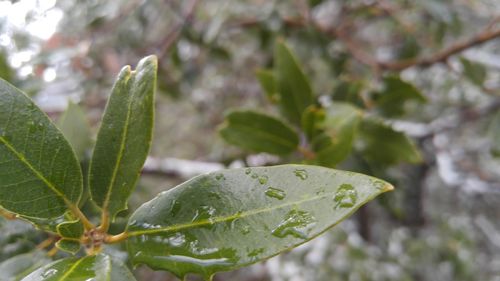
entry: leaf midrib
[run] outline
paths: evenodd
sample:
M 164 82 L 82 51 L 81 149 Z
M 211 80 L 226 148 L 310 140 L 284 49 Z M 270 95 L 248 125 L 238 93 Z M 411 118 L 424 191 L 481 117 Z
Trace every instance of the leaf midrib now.
M 309 198 L 270 207 L 242 212 L 234 214 L 234 215 L 218 217 L 211 219 L 207 219 L 198 221 L 193 223 L 179 224 L 166 227 L 162 228 L 158 228 L 146 230 L 142 230 L 127 232 L 129 237 L 147 234 L 151 234 L 165 232 L 173 232 L 194 227 L 202 226 L 231 221 L 236 219 L 243 218 L 287 207 L 294 205 L 298 205 L 306 203 L 312 201 L 319 200 L 335 194 L 335 192 L 328 192 L 321 195 L 317 195 Z M 381 193 L 387 190 L 385 188 L 378 191 Z
M 59 280 L 59 281 L 63 281 L 69 276 L 73 273 L 80 263 L 81 263 L 87 258 L 82 258 L 74 263 L 71 267 Z

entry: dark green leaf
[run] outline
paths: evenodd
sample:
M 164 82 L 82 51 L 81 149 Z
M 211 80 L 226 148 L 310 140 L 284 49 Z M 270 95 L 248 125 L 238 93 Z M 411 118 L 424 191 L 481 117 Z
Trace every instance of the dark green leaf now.
M 57 232 L 61 237 L 68 238 L 73 238 L 78 239 L 82 236 L 84 232 L 84 228 L 82 224 L 79 220 L 75 220 L 77 221 L 72 221 L 60 223 L 57 227 Z
M 265 152 L 280 155 L 285 155 L 294 151 L 297 147 L 299 143 L 299 139 L 295 131 L 281 121 L 271 116 L 252 111 L 236 111 L 228 114 L 225 119 L 225 122 L 219 132 L 222 137 L 229 143 L 256 152 Z
M 274 103 L 278 102 L 280 97 L 279 98 L 278 88 L 275 77 L 273 72 L 269 70 L 268 70 L 261 69 L 257 70 L 256 75 L 260 83 L 262 89 L 266 95 L 266 96 L 270 102 Z
M 487 71 L 484 65 L 474 62 L 471 61 L 462 57 L 460 58 L 463 68 L 463 72 L 466 77 L 473 83 L 478 86 L 482 86 L 487 76 Z
M 396 131 L 389 126 L 377 120 L 371 119 L 365 119 L 361 124 L 360 130 L 359 130 L 361 142 L 360 149 L 365 159 L 371 164 L 380 166 L 385 165 L 391 165 L 403 162 L 417 163 L 421 161 L 421 155 L 417 148 L 409 138 L 404 133 Z
M 89 185 L 93 201 L 113 218 L 118 212 L 127 208 L 127 201 L 134 188 L 149 150 L 152 138 L 154 114 L 154 95 L 156 84 L 157 58 L 153 56 L 144 58 L 140 61 L 135 71 L 131 71 L 129 66 L 123 68 L 116 81 L 106 108 L 98 135 L 91 162 L 89 176 Z
M 14 72 L 11 68 L 9 64 L 8 65 L 7 57 L 6 53 L 0 50 L 0 78 L 1 78 L 7 81 L 12 82 L 12 80 L 14 77 Z
M 72 149 L 62 134 L 44 113 L 23 93 L 5 81 L 0 79 L 0 203 L 1 207 L 11 212 L 29 217 L 44 218 L 54 218 L 62 215 L 67 211 L 69 206 L 75 206 L 79 201 L 82 191 L 82 175 L 79 164 Z
M 215 272 L 231 270 L 263 260 L 306 242 L 343 220 L 364 204 L 378 195 L 393 188 L 390 184 L 375 178 L 355 173 L 335 170 L 316 166 L 298 165 L 284 165 L 280 166 L 226 170 L 199 176 L 159 195 L 143 205 L 131 216 L 127 230 L 129 235 L 128 248 L 133 264 L 146 264 L 157 270 L 168 270 L 181 278 L 189 273 L 197 273 L 209 280 Z
M 335 87 L 333 91 L 332 97 L 333 101 L 348 102 L 358 107 L 363 108 L 365 107 L 363 99 L 361 95 L 361 91 L 363 86 L 361 82 L 342 81 Z
M 34 270 L 50 262 L 50 259 L 47 258 L 45 252 L 38 252 L 24 254 L 15 256 L 5 261 L 0 264 L 0 280 L 5 281 L 16 281 L 20 280 Z
M 73 281 L 85 280 L 102 281 L 130 281 L 135 279 L 128 269 L 120 262 L 115 260 L 108 255 L 100 254 L 95 256 L 89 256 L 82 258 L 74 257 L 56 261 L 37 270 L 25 277 L 22 281 Z
M 398 76 L 388 76 L 383 79 L 383 90 L 375 94 L 375 99 L 378 110 L 384 115 L 388 117 L 395 117 L 403 115 L 405 112 L 405 108 L 409 101 L 424 102 L 426 101 L 426 99 L 417 88 L 413 85 L 400 79 Z
M 85 151 L 90 148 L 91 143 L 90 134 L 90 129 L 89 124 L 84 113 L 81 108 L 77 105 L 69 101 L 68 107 L 64 113 L 58 121 L 58 126 L 75 151 L 76 155 L 81 162 L 84 159 Z
M 274 69 L 280 97 L 280 105 L 283 113 L 288 119 L 298 125 L 300 125 L 303 111 L 310 105 L 314 103 L 314 95 L 308 79 L 303 72 L 297 60 L 286 45 L 281 41 L 276 43 L 274 55 L 275 63 Z
M 498 157 L 500 157 L 500 111 L 494 115 L 490 122 L 489 129 L 489 134 L 491 138 L 491 148 L 490 150 L 493 156 Z
M 56 247 L 61 250 L 69 253 L 74 255 L 74 254 L 78 253 L 81 247 L 81 243 L 79 241 L 71 239 L 70 239 L 63 238 L 56 242 Z
M 323 122 L 324 133 L 327 137 L 327 139 L 323 141 L 323 145 L 317 145 L 315 150 L 317 157 L 318 164 L 327 167 L 334 167 L 339 163 L 347 158 L 351 152 L 355 135 L 362 117 L 362 112 L 349 104 L 336 103 L 326 109 L 326 117 L 324 123 Z
M 323 124 L 325 117 L 325 110 L 317 106 L 314 105 L 307 108 L 304 112 L 302 116 L 302 129 L 308 139 L 311 140 L 315 138 L 320 132 L 321 125 Z

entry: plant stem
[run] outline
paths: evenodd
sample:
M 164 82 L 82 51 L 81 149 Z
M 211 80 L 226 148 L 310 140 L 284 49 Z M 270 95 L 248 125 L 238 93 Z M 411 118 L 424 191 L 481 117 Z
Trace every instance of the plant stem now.
M 110 225 L 109 212 L 105 209 L 102 210 L 101 223 L 99 227 L 98 226 L 99 231 L 104 232 L 102 233 L 107 233 L 108 230 Z
M 110 244 L 117 243 L 121 242 L 125 240 L 129 237 L 129 233 L 127 232 L 123 232 L 117 235 L 109 235 L 105 238 L 104 242 Z
M 38 249 L 44 249 L 51 245 L 54 241 L 55 240 L 54 237 L 50 237 L 40 243 L 35 247 Z
M 85 230 L 87 230 L 87 231 L 95 228 L 95 227 L 90 221 L 82 212 L 77 206 L 71 203 L 69 203 L 67 204 L 73 214 L 78 218 L 79 218 L 82 223 L 83 223 Z

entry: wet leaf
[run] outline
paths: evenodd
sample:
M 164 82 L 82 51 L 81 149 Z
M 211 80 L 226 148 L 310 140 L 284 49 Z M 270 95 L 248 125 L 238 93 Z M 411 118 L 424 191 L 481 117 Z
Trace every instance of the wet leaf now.
M 62 134 L 44 113 L 23 93 L 5 81 L 0 79 L 0 203 L 1 207 L 11 212 L 29 217 L 42 218 L 54 218 L 62 215 L 67 211 L 69 206 L 75 206 L 79 201 L 82 191 L 82 175 L 79 164 L 71 147 Z
M 11 258 L 0 263 L 0 280 L 5 281 L 16 281 L 20 280 L 34 270 L 50 262 L 50 259 L 47 258 L 45 252 L 36 252 L 28 253 L 15 256 Z
M 127 230 L 130 236 L 128 240 L 128 250 L 133 264 L 146 264 L 156 270 L 167 270 L 180 277 L 190 273 L 200 274 L 207 280 L 216 272 L 230 270 L 263 260 L 306 242 L 343 220 L 361 206 L 381 193 L 392 189 L 391 185 L 383 181 L 364 175 L 315 166 L 299 165 L 284 165 L 280 166 L 225 170 L 196 177 L 168 191 L 161 193 L 155 198 L 141 206 L 130 218 Z
M 265 152 L 280 155 L 285 155 L 294 151 L 297 147 L 299 143 L 299 139 L 295 131 L 283 122 L 274 117 L 253 111 L 233 111 L 226 116 L 225 123 L 219 131 L 224 140 L 231 144 L 236 145 L 242 148 L 256 152 Z
M 417 163 L 423 160 L 422 159 L 419 151 L 412 141 L 403 133 L 396 131 L 389 126 L 384 124 L 380 121 L 373 119 L 364 119 L 359 130 L 361 142 L 361 151 L 364 158 L 373 165 L 393 165 L 402 162 Z
M 339 163 L 347 158 L 351 152 L 353 146 L 354 138 L 359 126 L 362 116 L 362 112 L 356 108 L 346 103 L 334 103 L 333 105 L 326 109 L 325 119 L 323 123 L 324 135 L 317 138 L 313 141 L 313 146 L 317 156 L 317 164 L 328 167 L 334 167 Z
M 57 125 L 71 145 L 74 150 L 76 155 L 81 162 L 84 158 L 86 150 L 90 148 L 91 143 L 90 134 L 90 129 L 89 124 L 84 113 L 81 108 L 77 105 L 71 102 L 70 101 L 66 110 L 63 114 L 58 121 Z
M 136 70 L 132 71 L 129 66 L 123 68 L 116 81 L 106 108 L 98 135 L 91 162 L 89 176 L 89 184 L 92 198 L 96 204 L 114 218 L 118 212 L 127 208 L 127 201 L 134 188 L 148 153 L 152 138 L 154 114 L 154 95 L 156 84 L 157 59 L 153 55 L 140 60 Z
M 83 258 L 68 258 L 54 262 L 38 269 L 21 280 L 24 281 L 40 281 L 79 280 L 108 281 L 126 281 L 135 280 L 135 279 L 128 269 L 120 262 L 115 260 L 108 255 L 101 254 L 93 256 L 87 256 Z
M 283 113 L 290 121 L 300 126 L 303 111 L 309 106 L 314 103 L 314 95 L 309 81 L 302 70 L 297 60 L 284 42 L 280 41 L 276 43 L 274 54 L 275 65 L 274 68 L 277 85 L 280 97 L 280 106 Z

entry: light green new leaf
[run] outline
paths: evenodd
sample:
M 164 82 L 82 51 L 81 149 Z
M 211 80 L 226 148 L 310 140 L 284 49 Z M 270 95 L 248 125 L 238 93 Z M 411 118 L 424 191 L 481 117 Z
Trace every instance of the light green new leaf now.
M 18 281 L 20 280 L 34 270 L 49 263 L 51 261 L 47 257 L 45 252 L 36 252 L 28 253 L 15 256 L 0 263 L 0 281 Z
M 89 124 L 84 113 L 81 108 L 77 105 L 71 102 L 70 101 L 66 110 L 63 114 L 58 121 L 57 125 L 62 132 L 73 148 L 79 160 L 82 161 L 85 155 L 85 151 L 90 148 L 91 142 L 90 134 L 90 129 Z
M 156 84 L 157 60 L 154 56 L 144 58 L 140 61 L 135 71 L 131 71 L 129 66 L 123 68 L 117 78 L 106 108 L 98 135 L 91 162 L 89 176 L 89 184 L 92 198 L 96 204 L 114 218 L 118 212 L 127 208 L 127 201 L 134 188 L 150 148 L 152 138 L 154 114 L 154 95 Z
M 82 191 L 82 173 L 74 152 L 62 134 L 45 114 L 22 92 L 0 78 L 0 206 L 8 211 L 28 217 L 45 218 L 53 218 L 64 214 L 70 208 L 74 207 L 79 201 Z
M 274 103 L 278 102 L 280 97 L 279 98 L 278 88 L 274 74 L 271 70 L 260 69 L 256 71 L 256 75 L 260 83 L 262 89 L 266 95 L 266 96 L 270 102 Z
M 482 86 L 487 76 L 487 70 L 484 65 L 474 62 L 471 61 L 465 58 L 461 57 L 460 60 L 462 64 L 463 68 L 463 72 L 466 77 L 473 83 L 478 86 Z
M 382 123 L 381 121 L 373 119 L 364 119 L 361 124 L 359 132 L 361 141 L 360 149 L 364 158 L 373 165 L 390 165 L 397 164 L 401 162 L 417 163 L 423 160 L 419 151 L 412 141 L 403 133 L 396 131 L 389 126 Z
M 77 281 L 82 280 L 105 281 L 131 281 L 135 279 L 128 269 L 120 262 L 115 260 L 109 256 L 104 254 L 101 254 L 93 256 L 87 256 L 83 258 L 69 258 L 57 261 L 38 269 L 21 280 L 24 281 L 68 281 L 72 280 Z
M 300 125 L 303 111 L 309 106 L 314 103 L 314 95 L 309 81 L 303 72 L 297 60 L 287 46 L 281 41 L 276 43 L 274 54 L 275 65 L 274 68 L 280 99 L 281 110 L 288 119 L 295 124 Z
M 285 155 L 294 151 L 297 147 L 299 143 L 299 139 L 297 133 L 287 125 L 274 117 L 253 111 L 235 111 L 230 113 L 226 116 L 225 121 L 219 132 L 222 137 L 229 143 L 255 152 L 265 152 L 278 155 Z
M 230 270 L 254 263 L 273 256 L 310 240 L 349 216 L 358 208 L 378 195 L 393 188 L 390 184 L 375 178 L 359 174 L 315 166 L 299 165 L 284 165 L 280 166 L 225 170 L 196 177 L 168 191 L 161 193 L 155 198 L 141 206 L 130 218 L 127 231 L 129 235 L 128 250 L 133 264 L 146 264 L 156 270 L 168 270 L 181 278 L 189 273 L 199 274 L 209 280 L 215 272 Z
M 401 79 L 397 76 L 388 76 L 383 79 L 384 88 L 379 92 L 375 94 L 375 99 L 377 108 L 384 116 L 391 117 L 397 117 L 405 114 L 406 108 L 405 108 L 408 102 L 412 101 L 420 103 L 426 102 L 426 98 L 422 94 L 414 85 Z
M 323 123 L 324 135 L 316 138 L 313 142 L 313 147 L 317 157 L 317 164 L 328 167 L 334 167 L 339 163 L 347 158 L 351 152 L 353 145 L 355 135 L 358 129 L 359 124 L 362 118 L 362 112 L 353 106 L 346 103 L 335 103 L 326 109 L 326 115 Z

